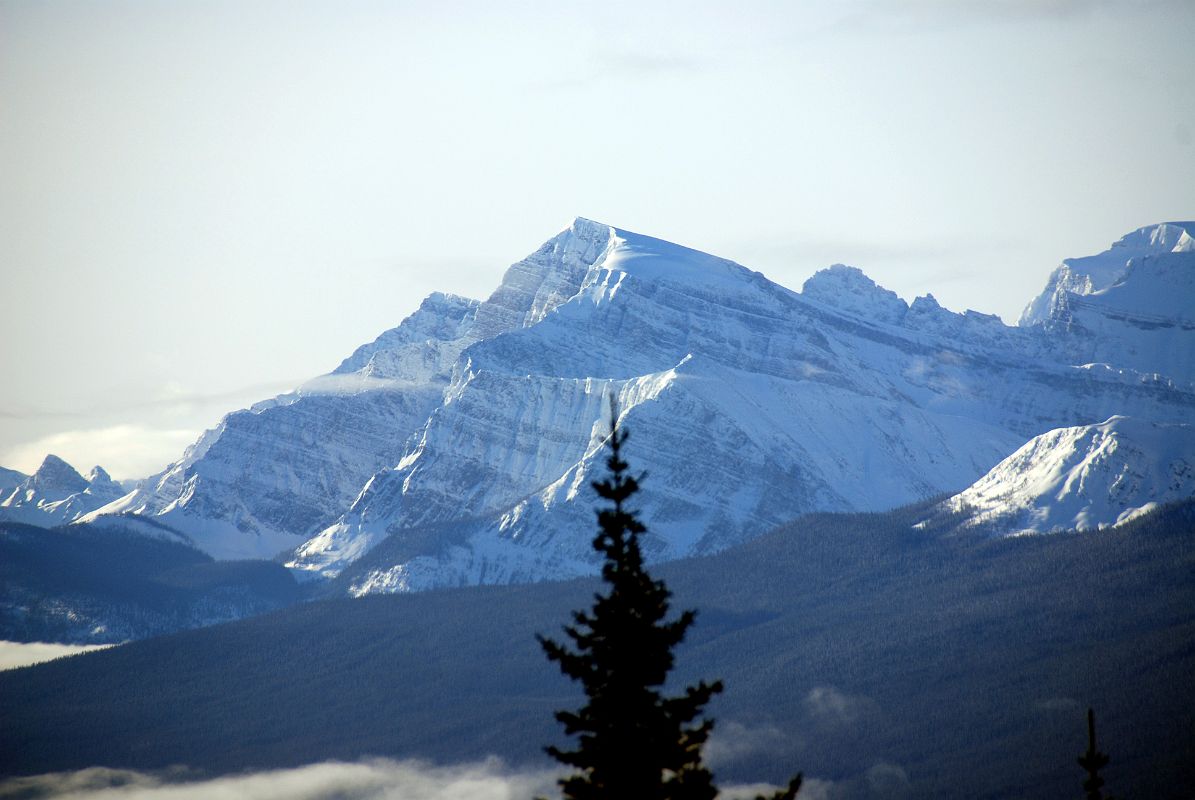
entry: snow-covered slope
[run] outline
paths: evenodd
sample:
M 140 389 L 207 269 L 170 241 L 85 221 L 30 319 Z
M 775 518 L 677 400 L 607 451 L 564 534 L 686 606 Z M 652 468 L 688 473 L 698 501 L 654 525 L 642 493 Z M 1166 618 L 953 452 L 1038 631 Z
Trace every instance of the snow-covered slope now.
M 1085 301 L 1117 309 L 1079 327 L 1052 316 L 1045 323 L 1008 327 L 990 314 L 950 312 L 928 295 L 909 304 L 853 268 L 835 264 L 793 292 L 736 263 L 657 239 L 580 218 L 509 270 L 485 303 L 433 294 L 409 319 L 351 355 L 337 370 L 294 391 L 224 418 L 166 471 L 82 520 L 118 513 L 149 515 L 192 537 L 199 546 L 220 557 L 266 555 L 298 546 L 290 565 L 309 574 L 334 575 L 353 593 L 564 577 L 591 571 L 592 480 L 599 475 L 609 396 L 618 397 L 634 465 L 650 472 L 640 506 L 652 532 L 645 546 L 654 560 L 719 550 L 812 510 L 879 510 L 967 487 L 1030 438 L 1053 429 L 1090 423 L 1120 414 L 1154 422 L 1195 424 L 1195 392 L 1188 378 L 1193 342 L 1182 312 L 1195 304 L 1182 225 L 1146 229 L 1123 239 L 1114 258 L 1067 261 L 1058 292 L 1074 317 L 1073 291 L 1087 275 Z M 1153 324 L 1170 325 L 1167 346 L 1135 316 L 1161 293 Z
M 61 458 L 51 454 L 47 456 L 33 475 L 27 477 L 9 490 L 0 502 L 0 519 L 47 527 L 68 523 L 120 497 L 125 492 L 102 467 L 95 466 L 85 478 Z
M 1058 530 L 1089 530 L 1121 524 L 1165 503 L 1195 497 L 1195 425 L 1156 423 L 1116 416 L 1103 423 L 1055 429 L 1032 439 L 967 489 L 943 503 L 944 510 L 964 517 L 963 528 L 977 527 L 994 534 L 1046 533 Z

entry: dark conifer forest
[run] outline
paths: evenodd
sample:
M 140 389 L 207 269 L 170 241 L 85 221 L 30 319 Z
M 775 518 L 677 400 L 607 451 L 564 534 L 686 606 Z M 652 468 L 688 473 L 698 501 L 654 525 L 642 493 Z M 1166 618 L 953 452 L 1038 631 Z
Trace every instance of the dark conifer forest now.
M 282 565 L 266 561 L 218 561 L 183 542 L 121 530 L 118 519 L 114 524 L 77 525 L 48 529 L 11 522 L 0 522 L 0 640 L 30 642 L 117 643 L 241 618 L 291 605 L 302 598 L 302 590 Z M 153 528 L 153 520 L 140 521 L 142 527 Z
M 652 569 L 674 593 L 675 607 L 700 609 L 697 621 L 676 651 L 676 669 L 665 691 L 717 676 L 727 688 L 707 706 L 717 724 L 711 748 L 719 781 L 786 781 L 794 770 L 849 788 L 879 777 L 914 796 L 1055 798 L 1079 796 L 1084 775 L 1075 762 L 1086 745 L 1086 708 L 1097 709 L 1106 793 L 1122 798 L 1176 798 L 1195 782 L 1195 617 L 1195 503 L 1188 502 L 1105 532 L 987 540 L 910 528 L 924 510 L 906 509 L 882 515 L 811 515 L 732 551 Z M 0 675 L 0 774 L 27 774 L 92 766 L 155 768 L 183 762 L 212 773 L 373 755 L 416 756 L 450 764 L 493 753 L 519 764 L 545 765 L 544 744 L 568 745 L 552 713 L 576 706 L 578 692 L 544 657 L 534 634 L 558 629 L 568 610 L 589 606 L 600 582 L 579 580 L 526 586 L 486 587 L 308 603 L 239 622 L 152 639 Z

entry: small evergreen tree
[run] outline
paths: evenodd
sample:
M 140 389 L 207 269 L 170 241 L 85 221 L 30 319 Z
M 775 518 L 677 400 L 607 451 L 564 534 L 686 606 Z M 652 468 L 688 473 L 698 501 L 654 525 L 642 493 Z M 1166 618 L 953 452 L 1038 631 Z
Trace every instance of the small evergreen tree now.
M 592 610 L 573 612 L 574 624 L 563 628 L 575 649 L 542 636 L 537 637 L 550 660 L 558 663 L 563 674 L 583 684 L 588 701 L 580 710 L 556 712 L 568 735 L 580 738 L 575 749 L 546 748 L 550 756 L 579 771 L 559 781 L 565 798 L 578 800 L 712 800 L 718 794 L 711 771 L 703 764 L 701 750 L 713 727 L 713 719 L 699 719 L 707 702 L 723 688 L 720 681 L 689 686 L 678 696 L 664 697 L 660 691 L 674 664 L 673 652 L 694 620 L 695 612 L 689 609 L 668 622 L 670 590 L 645 570 L 639 539 L 646 528 L 625 505 L 639 488 L 639 480 L 630 475 L 621 450 L 629 434 L 617 427 L 617 408 L 611 397 L 609 478 L 592 484 L 599 495 L 612 505 L 597 511 L 599 529 L 592 546 L 605 557 L 601 573 L 608 592 L 596 595 Z M 800 774 L 772 800 L 792 800 L 800 787 Z
M 1087 800 L 1116 800 L 1112 797 L 1104 798 L 1102 792 L 1104 782 L 1103 778 L 1099 775 L 1099 771 L 1109 764 L 1109 757 L 1097 749 L 1095 729 L 1094 712 L 1090 707 L 1087 714 L 1089 742 L 1087 751 L 1078 758 L 1078 764 L 1087 772 L 1087 777 L 1083 784 Z

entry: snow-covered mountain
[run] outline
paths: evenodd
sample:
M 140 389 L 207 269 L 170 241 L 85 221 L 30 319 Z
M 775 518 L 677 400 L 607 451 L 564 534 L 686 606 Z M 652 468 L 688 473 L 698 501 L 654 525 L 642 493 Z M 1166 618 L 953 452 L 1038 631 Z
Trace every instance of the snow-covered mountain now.
M 109 503 L 125 494 L 124 490 L 101 466 L 95 466 L 85 478 L 59 456 L 47 455 L 37 470 L 6 491 L 0 504 L 0 519 L 48 527 L 69 523 L 88 513 Z M 6 470 L 16 476 L 21 474 Z
M 1174 222 L 1141 228 L 1117 241 L 1108 251 L 1090 257 L 1065 260 L 1052 274 L 1043 293 L 1027 307 L 1020 322 L 1021 326 L 1040 326 L 1055 336 L 1072 362 L 1103 370 L 1117 369 L 1160 374 L 1189 388 L 1195 383 L 1195 347 L 1191 346 L 1195 330 L 1195 222 Z
M 1066 259 L 1052 272 L 1042 293 L 1023 310 L 1019 325 L 1054 323 L 1065 320 L 1065 314 L 1073 297 L 1087 296 L 1106 289 L 1123 277 L 1130 261 L 1148 256 L 1195 251 L 1195 222 L 1170 222 L 1140 228 L 1114 242 L 1110 249 L 1095 255 Z
M 1008 328 L 989 315 L 950 313 L 927 296 L 909 306 L 853 268 L 837 266 L 818 274 L 796 295 L 737 265 L 654 239 L 580 220 L 556 240 L 605 231 L 609 241 L 574 295 L 539 322 L 475 344 L 464 352 L 458 376 L 397 467 L 376 476 L 344 517 L 301 548 L 294 566 L 334 573 L 354 563 L 352 591 L 391 591 L 454 583 L 523 580 L 588 571 L 592 566 L 588 543 L 592 500 L 586 492 L 606 431 L 601 398 L 613 390 L 636 442 L 645 442 L 635 459 L 651 473 L 641 507 L 652 528 L 651 555 L 663 559 L 720 549 L 809 510 L 879 510 L 965 485 L 1036 432 L 1132 407 L 1151 418 L 1191 418 L 1191 397 L 1164 380 L 1077 369 L 1056 359 L 1057 340 L 1042 330 Z M 384 540 L 385 548 L 357 561 Z
M 1054 428 L 1095 423 L 1118 414 L 1155 422 L 1195 423 L 1191 335 L 1184 312 L 1195 305 L 1187 234 L 1181 223 L 1142 229 L 1090 264 L 1120 263 L 1101 272 L 1080 258 L 1064 263 L 1050 284 L 1023 325 L 1011 328 L 989 314 L 948 312 L 929 295 L 908 304 L 852 267 L 836 265 L 813 276 L 798 294 L 728 260 L 580 218 L 506 273 L 498 289 L 484 303 L 434 294 L 409 318 L 345 360 L 337 370 L 294 391 L 226 417 L 165 471 L 83 520 L 114 513 L 153 515 L 220 557 L 267 555 L 301 544 L 289 564 L 310 574 L 337 575 L 353 593 L 562 577 L 591 571 L 592 480 L 598 473 L 607 424 L 607 396 L 617 397 L 635 466 L 649 471 L 640 507 L 652 530 L 646 547 L 655 560 L 716 551 L 812 510 L 879 510 L 964 488 L 1029 439 Z M 1076 311 L 1080 275 L 1088 276 L 1091 308 Z M 1161 292 L 1150 328 L 1137 313 Z
M 1090 530 L 1121 524 L 1166 503 L 1195 497 L 1195 425 L 1150 422 L 1117 416 L 1099 424 L 1059 428 L 1033 438 L 970 487 L 945 501 L 943 510 L 963 517 L 962 528 L 978 528 L 1000 534 L 1047 533 L 1059 530 Z

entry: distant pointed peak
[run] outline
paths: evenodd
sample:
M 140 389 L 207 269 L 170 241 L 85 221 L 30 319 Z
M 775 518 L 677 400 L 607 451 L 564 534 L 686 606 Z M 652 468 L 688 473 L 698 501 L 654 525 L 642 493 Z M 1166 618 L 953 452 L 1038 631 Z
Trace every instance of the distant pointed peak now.
M 82 491 L 87 488 L 88 483 L 72 466 L 56 455 L 48 454 L 29 480 L 30 484 L 43 490 L 64 491 Z
M 116 483 L 109 473 L 101 466 L 95 465 L 86 476 L 88 483 L 94 486 L 105 486 Z
M 124 488 L 110 476 L 108 472 L 97 464 L 88 474 L 86 479 L 89 485 L 87 492 L 96 497 L 109 498 L 114 499 L 125 494 Z
M 47 454 L 34 474 L 36 475 L 45 474 L 53 474 L 68 470 L 78 476 L 77 471 L 68 463 L 57 455 L 51 454 Z
M 605 223 L 581 216 L 575 216 L 566 230 L 587 229 L 613 229 L 613 227 Z

